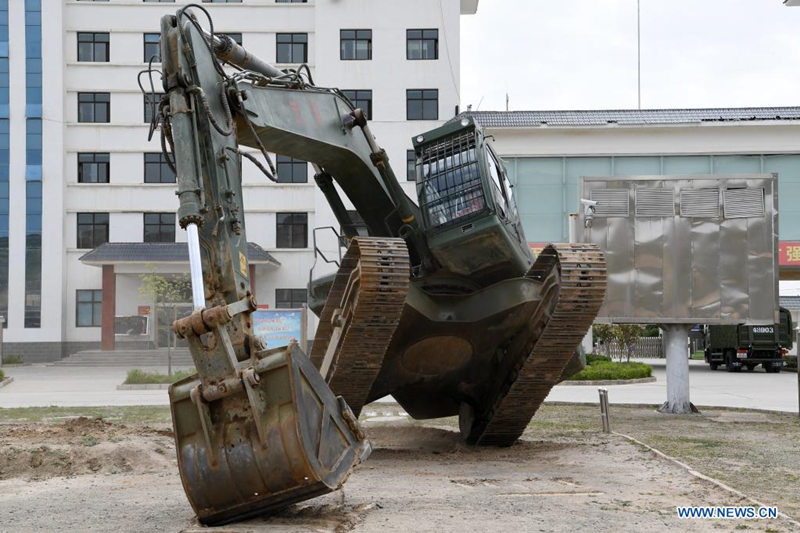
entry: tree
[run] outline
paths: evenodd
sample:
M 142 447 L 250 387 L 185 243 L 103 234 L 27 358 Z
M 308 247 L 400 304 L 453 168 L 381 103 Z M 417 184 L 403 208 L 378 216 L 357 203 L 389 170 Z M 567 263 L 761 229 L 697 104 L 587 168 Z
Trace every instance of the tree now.
M 158 274 L 151 270 L 148 274 L 140 274 L 140 278 L 143 283 L 139 288 L 140 294 L 146 297 L 152 298 L 156 305 L 160 303 L 179 303 L 188 301 L 191 290 L 191 282 L 188 274 L 178 274 L 168 277 Z
M 652 324 L 644 326 L 643 334 L 640 336 L 645 337 L 660 337 L 660 329 L 658 325 Z
M 159 346 L 157 324 L 159 313 L 159 308 L 165 304 L 172 304 L 172 322 L 177 318 L 175 304 L 189 301 L 191 297 L 191 281 L 188 274 L 175 274 L 168 277 L 158 274 L 151 267 L 149 273 L 139 275 L 142 283 L 139 288 L 140 294 L 153 300 L 154 304 L 153 314 L 156 332 L 156 345 Z M 172 375 L 172 356 L 170 338 L 170 328 L 167 328 L 167 345 L 168 375 Z
M 635 347 L 639 337 L 641 336 L 644 330 L 641 326 L 629 324 L 614 325 L 614 335 L 620 346 L 626 348 L 627 360 L 629 363 L 632 352 Z
M 603 344 L 606 357 L 610 357 L 610 342 L 615 339 L 614 331 L 612 326 L 605 324 L 596 324 L 592 326 L 594 339 L 595 337 L 598 342 Z

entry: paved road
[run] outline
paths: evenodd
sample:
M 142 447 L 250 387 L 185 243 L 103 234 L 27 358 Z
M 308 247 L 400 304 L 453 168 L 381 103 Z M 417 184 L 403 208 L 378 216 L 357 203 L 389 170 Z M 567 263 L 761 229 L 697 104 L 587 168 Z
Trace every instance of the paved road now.
M 728 373 L 724 369 L 713 371 L 702 361 L 690 361 L 690 399 L 697 407 L 706 406 L 721 406 L 760 409 L 790 412 L 798 412 L 798 397 L 797 374 L 784 372 L 776 374 L 767 374 L 759 367 L 752 372 Z M 652 365 L 656 382 L 643 384 L 607 386 L 610 403 L 631 403 L 662 404 L 666 399 L 666 383 L 665 360 L 641 360 Z M 574 402 L 598 402 L 598 386 L 556 386 L 545 401 Z
M 40 364 L 3 368 L 6 375 L 14 378 L 14 382 L 0 389 L 0 407 L 59 406 L 158 405 L 168 405 L 167 390 L 137 390 L 119 391 L 115 388 L 125 380 L 127 369 L 123 367 L 90 367 L 52 366 Z M 165 368 L 142 369 L 166 372 Z
M 115 387 L 125 379 L 126 368 L 104 368 L 32 365 L 17 367 L 4 367 L 5 373 L 16 381 L 0 390 L 0 407 L 50 406 L 168 405 L 167 390 L 146 390 L 118 391 Z M 792 373 L 768 374 L 759 369 L 752 372 L 730 373 L 720 370 L 713 372 L 701 361 L 691 361 L 690 366 L 690 381 L 691 399 L 696 406 L 724 406 L 798 412 L 797 375 Z M 647 360 L 654 368 L 655 383 L 608 386 L 610 403 L 633 403 L 660 404 L 667 398 L 664 360 Z M 556 386 L 546 401 L 573 402 L 598 402 L 597 386 Z M 153 369 L 165 372 L 164 368 Z

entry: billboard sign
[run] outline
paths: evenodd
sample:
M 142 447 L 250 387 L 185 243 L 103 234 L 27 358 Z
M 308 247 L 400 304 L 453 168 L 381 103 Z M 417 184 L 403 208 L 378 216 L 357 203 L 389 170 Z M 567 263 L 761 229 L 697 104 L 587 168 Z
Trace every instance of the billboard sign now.
M 580 240 L 597 244 L 606 253 L 608 276 L 606 298 L 597 321 L 625 323 L 775 324 L 778 319 L 778 201 L 777 176 L 773 174 L 733 174 L 725 175 L 587 177 L 581 178 L 580 197 L 585 201 L 578 213 Z M 781 254 L 786 262 L 800 262 L 800 250 L 785 246 Z
M 267 349 L 287 346 L 292 339 L 297 340 L 301 347 L 305 348 L 305 340 L 306 309 L 301 307 L 296 309 L 258 309 L 252 313 L 252 317 L 254 334 L 262 338 L 267 344 Z

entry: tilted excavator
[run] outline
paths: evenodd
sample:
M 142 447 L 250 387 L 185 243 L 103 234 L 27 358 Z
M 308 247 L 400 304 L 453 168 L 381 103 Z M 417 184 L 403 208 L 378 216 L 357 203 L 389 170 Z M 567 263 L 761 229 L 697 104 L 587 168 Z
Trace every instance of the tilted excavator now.
M 173 384 L 169 391 L 181 479 L 201 523 L 218 524 L 262 514 L 338 488 L 371 448 L 356 418 L 364 405 L 390 393 L 414 419 L 458 416 L 462 436 L 469 444 L 511 445 L 521 434 L 553 385 L 581 366 L 574 352 L 602 304 L 605 288 L 605 259 L 596 246 L 588 244 L 550 244 L 535 258 L 527 245 L 506 171 L 477 123 L 462 116 L 415 138 L 417 204 L 404 193 L 363 114 L 338 90 L 314 86 L 307 67 L 282 71 L 262 61 L 224 35 L 215 34 L 210 16 L 207 30 L 193 13 L 207 13 L 201 6 L 187 6 L 161 20 L 162 78 L 165 94 L 157 107 L 163 150 L 176 169 L 179 223 L 188 233 L 194 312 L 173 324 L 177 334 L 188 341 L 198 374 Z M 276 153 L 312 162 L 316 179 L 350 244 L 335 274 L 310 283 L 310 305 L 319 315 L 319 325 L 308 357 L 297 344 L 271 349 L 252 333 L 251 313 L 257 308 L 250 288 L 241 179 L 242 158 L 252 160 L 269 178 L 274 175 L 268 153 Z M 350 200 L 361 220 L 351 218 L 338 189 Z M 241 146 L 255 148 L 264 155 L 259 159 Z

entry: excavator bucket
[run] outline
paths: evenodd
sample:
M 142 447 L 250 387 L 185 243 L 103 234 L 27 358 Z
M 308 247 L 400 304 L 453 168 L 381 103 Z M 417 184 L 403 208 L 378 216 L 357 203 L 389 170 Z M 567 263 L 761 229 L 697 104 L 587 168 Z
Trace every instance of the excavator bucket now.
M 196 375 L 177 382 L 170 387 L 169 392 L 180 474 L 186 494 L 200 521 L 208 525 L 218 525 L 276 511 L 290 504 L 335 490 L 346 480 L 354 466 L 369 455 L 371 447 L 346 403 L 334 395 L 304 353 L 293 343 L 288 347 L 263 352 L 241 380 L 239 387 L 229 387 L 224 396 L 209 402 Z

